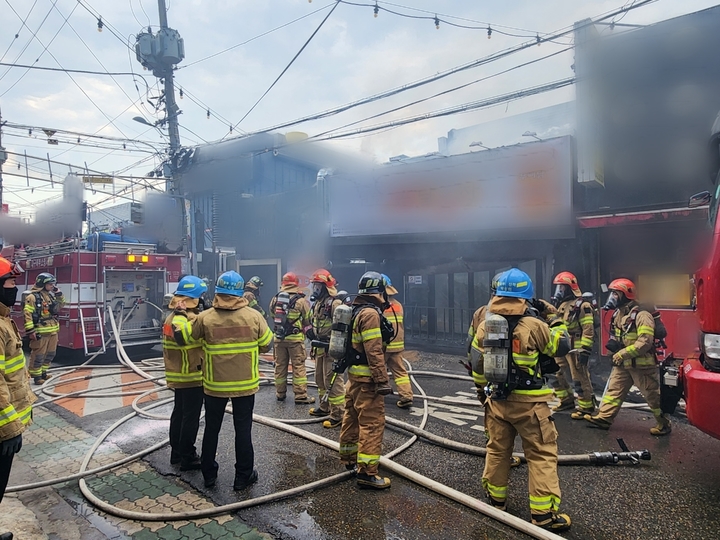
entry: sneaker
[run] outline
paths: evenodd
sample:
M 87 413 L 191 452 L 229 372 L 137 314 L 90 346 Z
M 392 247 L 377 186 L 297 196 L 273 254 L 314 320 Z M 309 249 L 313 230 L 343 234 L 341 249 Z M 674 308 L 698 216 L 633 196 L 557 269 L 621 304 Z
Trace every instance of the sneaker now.
M 558 532 L 569 530 L 571 527 L 571 518 L 566 514 L 555 514 L 550 512 L 545 514 L 537 515 L 532 515 L 532 524 L 549 531 Z
M 574 409 L 576 408 L 574 399 L 572 400 L 566 400 L 562 401 L 557 405 L 551 408 L 552 412 L 557 412 Z
M 197 455 L 196 457 L 190 460 L 182 460 L 180 463 L 180 470 L 182 471 L 199 470 L 201 467 L 201 463 L 200 459 Z
M 286 395 L 284 394 L 276 394 L 276 397 L 277 401 L 285 401 L 286 397 Z
M 342 424 L 342 419 L 335 419 L 331 418 L 327 420 L 325 420 L 322 424 L 324 428 L 333 429 L 341 426 Z
M 386 477 L 381 477 L 378 475 L 369 475 L 365 473 L 358 473 L 356 476 L 356 480 L 358 487 L 363 488 L 382 489 L 386 489 L 390 487 L 391 483 L 390 479 Z
M 591 424 L 587 427 L 599 428 L 597 429 L 608 430 L 611 426 L 611 422 L 600 418 L 596 416 L 592 416 L 587 414 L 582 418 Z
M 298 398 L 296 397 L 294 401 L 297 404 L 310 404 L 315 402 L 315 398 L 311 396 L 306 396 L 304 397 Z
M 310 416 L 319 417 L 324 417 L 329 415 L 331 411 L 325 411 L 323 410 L 319 407 L 312 407 L 314 408 L 310 408 L 308 413 Z
M 253 470 L 253 471 L 248 479 L 244 481 L 238 479 L 237 474 L 233 485 L 233 489 L 237 491 L 243 490 L 247 488 L 258 481 L 258 474 L 257 470 Z
M 173 465 L 179 465 L 181 462 L 181 456 L 175 452 L 171 450 L 170 464 Z
M 413 405 L 413 399 L 411 398 L 403 398 L 396 402 L 397 407 L 402 408 L 404 409 L 409 408 Z
M 217 474 L 216 474 L 212 476 L 207 476 L 203 475 L 204 477 L 204 486 L 207 488 L 215 487 L 217 479 Z

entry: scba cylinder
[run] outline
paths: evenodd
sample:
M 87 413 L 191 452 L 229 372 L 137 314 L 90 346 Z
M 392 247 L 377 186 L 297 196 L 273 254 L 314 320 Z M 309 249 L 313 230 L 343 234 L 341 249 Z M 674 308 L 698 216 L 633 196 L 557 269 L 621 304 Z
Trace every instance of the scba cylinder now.
M 344 358 L 347 350 L 348 341 L 350 338 L 352 315 L 352 308 L 344 303 L 335 308 L 333 315 L 333 323 L 331 329 L 331 333 L 328 351 L 331 358 L 335 360 L 340 360 Z
M 502 383 L 507 381 L 509 364 L 509 328 L 508 321 L 502 316 L 495 314 L 489 314 L 486 319 L 485 328 L 486 334 L 483 344 L 484 351 L 483 358 L 484 375 L 490 383 Z

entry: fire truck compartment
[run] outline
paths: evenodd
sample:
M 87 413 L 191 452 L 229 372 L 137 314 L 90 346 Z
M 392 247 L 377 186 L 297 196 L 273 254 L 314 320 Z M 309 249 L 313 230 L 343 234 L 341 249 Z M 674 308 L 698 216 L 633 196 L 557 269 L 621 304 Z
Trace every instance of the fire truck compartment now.
M 164 270 L 142 270 L 132 269 L 122 270 L 105 270 L 104 287 L 104 296 L 105 304 L 113 315 L 120 332 L 121 339 L 130 343 L 138 341 L 157 340 L 161 326 L 162 312 L 158 309 L 162 304 L 165 288 L 166 275 Z M 110 322 L 106 319 L 106 328 L 111 332 Z

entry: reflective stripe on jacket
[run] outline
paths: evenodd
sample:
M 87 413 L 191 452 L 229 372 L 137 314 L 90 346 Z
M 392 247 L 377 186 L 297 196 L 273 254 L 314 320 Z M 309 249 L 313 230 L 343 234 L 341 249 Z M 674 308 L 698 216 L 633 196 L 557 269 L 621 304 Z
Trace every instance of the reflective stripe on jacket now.
M 257 295 L 253 292 L 249 290 L 245 290 L 243 295 L 243 299 L 244 298 L 248 300 L 248 307 L 257 310 L 264 318 L 268 317 L 266 313 L 259 303 L 257 299 Z
M 65 304 L 63 294 L 53 295 L 41 288 L 33 287 L 30 294 L 27 294 L 23 308 L 24 318 L 24 325 L 26 332 L 30 332 L 34 331 L 40 335 L 51 335 L 59 332 L 59 323 L 56 315 L 52 315 L 50 310 L 54 303 L 56 312 Z M 36 313 L 38 304 L 40 304 L 40 313 L 37 314 L 38 324 L 34 322 L 33 317 Z
M 513 333 L 513 360 L 520 369 L 533 376 L 539 368 L 538 364 L 540 352 L 549 356 L 554 356 L 557 350 L 560 339 L 566 329 L 564 323 L 552 329 L 543 321 L 531 316 L 524 316 L 517 324 Z M 504 316 L 516 316 L 525 314 L 527 310 L 527 303 L 523 299 L 504 297 L 494 297 L 487 308 L 493 313 Z M 547 401 L 552 397 L 552 390 L 546 386 L 538 389 L 526 390 L 515 388 L 506 400 L 513 401 L 534 402 Z M 485 336 L 485 320 L 480 325 L 471 345 L 480 355 L 479 365 L 473 367 L 473 379 L 479 390 L 487 384 L 487 380 L 482 372 L 482 357 L 484 350 L 482 343 Z
M 382 338 L 380 326 L 380 313 L 371 305 L 369 307 L 359 310 L 352 324 L 352 348 L 360 353 L 364 353 L 367 359 L 367 364 L 351 365 L 348 369 L 349 379 L 363 382 L 388 383 L 388 373 L 384 355 Z M 371 304 L 372 295 L 358 295 L 353 303 L 353 307 L 365 304 Z
M 403 307 L 398 301 L 391 297 L 390 302 L 390 306 L 385 310 L 383 314 L 392 324 L 396 334 L 394 340 L 387 345 L 386 350 L 388 352 L 399 352 L 404 351 L 404 314 Z
M 287 317 L 288 325 L 292 330 L 281 342 L 304 342 L 305 338 L 303 330 L 310 325 L 310 316 L 311 308 L 309 303 L 303 295 L 296 300 L 292 308 L 290 308 Z M 293 295 L 300 294 L 300 290 L 294 287 L 287 290 L 292 303 Z M 277 302 L 277 296 L 275 296 L 270 304 L 270 312 L 272 317 L 275 312 L 275 306 Z
M 32 422 L 32 405 L 37 399 L 35 395 L 30 389 L 27 369 L 20 336 L 15 324 L 9 317 L 10 309 L 0 303 L 0 441 L 8 440 L 22 433 Z
M 568 331 L 573 340 L 573 348 L 578 349 L 582 348 L 591 351 L 594 343 L 594 329 L 593 310 L 592 305 L 588 302 L 583 302 L 577 310 L 576 307 L 577 297 L 562 303 L 557 311 L 559 316 L 565 321 Z
M 169 388 L 180 388 L 201 387 L 203 379 L 202 372 L 203 351 L 201 341 L 193 339 L 187 332 L 185 321 L 192 325 L 199 315 L 195 309 L 188 309 L 186 317 L 172 313 L 167 318 L 163 327 L 163 336 L 162 340 L 166 382 Z M 174 296 L 168 307 L 173 310 L 180 299 L 190 303 L 193 299 Z M 180 345 L 175 341 L 174 336 L 177 331 L 186 332 L 183 337 L 186 345 Z
M 333 297 L 327 297 L 320 301 L 316 301 L 312 308 L 311 321 L 313 331 L 318 340 L 329 343 L 331 333 L 332 319 L 336 308 L 343 303 L 340 300 Z M 325 349 L 316 349 L 316 351 L 323 353 Z
M 633 301 L 615 312 L 612 323 L 613 333 L 614 338 L 625 346 L 617 354 L 621 356 L 624 368 L 643 367 L 655 367 L 657 363 L 653 349 L 654 342 L 655 323 L 652 314 L 646 311 L 637 311 L 638 304 Z M 634 321 L 632 319 L 632 313 L 635 308 L 636 314 Z
M 202 340 L 204 357 L 203 372 L 203 386 L 205 394 L 218 397 L 240 397 L 254 394 L 258 391 L 260 382 L 258 359 L 259 352 L 265 352 L 269 350 L 272 339 L 272 334 L 264 318 L 256 311 L 248 307 L 248 301 L 244 298 L 222 294 L 216 294 L 213 303 L 213 308 L 200 313 L 195 321 L 191 323 L 182 314 L 173 319 L 173 325 L 179 330 L 175 332 L 175 339 L 179 345 L 188 345 L 188 339 Z

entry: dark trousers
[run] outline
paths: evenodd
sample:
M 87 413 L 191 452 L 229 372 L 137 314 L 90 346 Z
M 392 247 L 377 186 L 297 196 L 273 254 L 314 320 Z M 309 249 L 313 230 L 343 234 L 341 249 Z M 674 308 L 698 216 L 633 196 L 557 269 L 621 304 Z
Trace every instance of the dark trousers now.
M 0 502 L 2 501 L 9 479 L 11 469 L 14 457 L 14 454 L 7 456 L 0 456 Z
M 195 443 L 199 427 L 199 421 L 204 398 L 204 392 L 202 387 L 193 387 L 189 388 L 174 388 L 174 406 L 170 420 L 169 436 L 171 448 L 171 461 L 181 460 L 187 462 L 192 461 L 196 455 Z
M 252 473 L 254 464 L 254 452 L 252 442 L 252 416 L 254 407 L 255 395 L 230 398 L 232 402 L 234 428 L 235 432 L 235 476 L 238 481 L 247 481 Z M 217 477 L 218 464 L 215 459 L 218 445 L 218 437 L 223 421 L 225 408 L 228 399 L 205 395 L 205 429 L 202 444 L 202 472 L 205 479 Z

